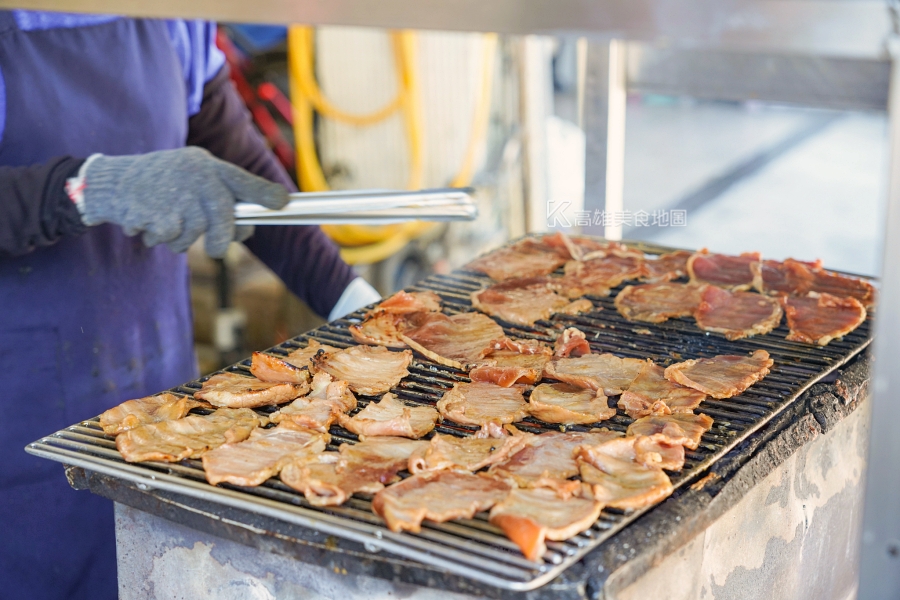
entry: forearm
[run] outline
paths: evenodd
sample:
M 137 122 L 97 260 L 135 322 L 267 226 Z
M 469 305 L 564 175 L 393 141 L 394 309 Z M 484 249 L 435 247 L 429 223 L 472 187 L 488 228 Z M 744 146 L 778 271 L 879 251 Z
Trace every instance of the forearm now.
M 65 192 L 66 179 L 76 174 L 84 160 L 70 157 L 59 157 L 42 164 L 23 167 L 0 167 L 0 256 L 18 256 L 55 243 L 62 236 L 82 233 L 86 229 L 74 204 Z
M 317 227 L 287 226 L 261 226 L 244 244 L 279 276 L 292 291 L 320 315 L 328 315 L 346 287 L 357 275 L 340 257 L 337 246 Z M 248 112 L 229 79 L 226 67 L 206 85 L 200 112 L 191 118 L 187 143 L 205 148 L 215 155 L 262 177 L 282 184 L 292 191 L 296 189 L 290 178 L 266 145 L 265 141 L 255 128 Z

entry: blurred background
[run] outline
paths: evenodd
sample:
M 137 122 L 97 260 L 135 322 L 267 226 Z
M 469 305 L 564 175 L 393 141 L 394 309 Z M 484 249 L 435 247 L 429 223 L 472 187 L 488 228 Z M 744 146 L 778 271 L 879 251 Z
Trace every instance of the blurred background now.
M 877 100 L 886 91 L 854 89 L 853 66 L 815 65 L 815 81 L 825 81 L 822 89 L 795 88 L 787 102 L 770 100 L 780 94 L 742 85 L 744 75 L 763 69 L 781 81 L 779 90 L 810 68 L 783 57 L 755 57 L 752 65 L 741 54 L 694 55 L 634 44 L 604 44 L 599 52 L 582 39 L 437 32 L 403 32 L 337 27 L 276 27 L 220 23 L 219 43 L 229 60 L 233 78 L 259 129 L 302 190 L 474 186 L 481 216 L 473 223 L 325 227 L 348 261 L 385 296 L 432 273 L 451 271 L 485 250 L 528 232 L 561 229 L 690 249 L 705 247 L 724 254 L 758 250 L 768 258 L 822 259 L 828 268 L 870 275 L 879 273 L 887 142 L 886 117 Z M 202 373 L 212 371 L 323 323 L 243 247 L 235 243 L 224 261 L 212 261 L 197 247 L 190 252 L 196 343 Z M 716 73 L 717 88 L 695 73 Z M 839 97 L 848 88 L 854 100 Z

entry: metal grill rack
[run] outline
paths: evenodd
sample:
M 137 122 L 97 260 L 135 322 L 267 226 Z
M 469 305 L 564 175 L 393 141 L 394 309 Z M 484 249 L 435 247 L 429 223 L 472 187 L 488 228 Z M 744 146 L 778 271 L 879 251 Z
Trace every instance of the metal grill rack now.
M 532 590 L 546 583 L 651 508 L 631 512 L 606 508 L 592 528 L 566 542 L 549 542 L 542 562 L 529 562 L 482 513 L 474 518 L 439 524 L 425 522 L 421 534 L 391 533 L 371 510 L 370 496 L 359 493 L 341 507 L 312 508 L 303 496 L 274 478 L 257 488 L 207 485 L 200 461 L 125 463 L 117 451 L 112 437 L 104 435 L 96 418 L 59 431 L 28 446 L 28 453 L 135 482 L 140 489 L 161 489 L 253 512 L 362 543 L 372 552 L 382 550 L 494 586 L 512 590 Z M 705 400 L 697 410 L 716 419 L 696 450 L 687 452 L 683 471 L 670 474 L 676 493 L 701 475 L 710 465 L 787 407 L 806 389 L 862 351 L 870 342 L 870 318 L 855 331 L 823 348 L 785 341 L 788 329 L 783 325 L 766 335 L 735 341 L 699 330 L 691 318 L 673 319 L 661 324 L 635 323 L 623 319 L 612 304 L 619 287 L 607 297 L 589 297 L 596 307 L 592 313 L 574 316 L 558 315 L 527 328 L 499 321 L 508 335 L 552 342 L 564 328 L 574 326 L 584 331 L 594 352 L 611 352 L 623 357 L 650 358 L 662 366 L 683 360 L 725 354 L 746 354 L 756 349 L 767 349 L 775 363 L 769 375 L 741 395 L 727 400 Z M 465 373 L 416 356 L 408 376 L 392 391 L 407 403 L 433 406 L 456 381 L 468 381 Z M 409 289 L 439 293 L 446 313 L 471 312 L 470 293 L 491 283 L 485 275 L 458 270 L 450 275 L 434 275 Z M 283 355 L 305 345 L 310 338 L 341 348 L 356 344 L 346 329 L 363 318 L 364 309 L 272 348 L 271 353 Z M 443 423 L 434 431 L 460 436 L 472 434 L 477 428 Z M 344 442 L 357 442 L 356 435 L 333 425 L 331 449 Z M 516 426 L 535 433 L 561 429 L 529 418 Z M 616 416 L 600 425 L 623 432 L 632 420 L 620 411 Z M 201 386 L 202 379 L 172 389 L 174 393 L 191 394 Z M 641 244 L 633 244 L 648 253 L 659 254 L 672 249 Z M 225 370 L 247 373 L 249 358 Z M 377 398 L 359 396 L 359 410 Z M 586 431 L 589 426 L 570 426 L 565 430 Z M 276 407 L 257 409 L 262 415 L 273 411 Z

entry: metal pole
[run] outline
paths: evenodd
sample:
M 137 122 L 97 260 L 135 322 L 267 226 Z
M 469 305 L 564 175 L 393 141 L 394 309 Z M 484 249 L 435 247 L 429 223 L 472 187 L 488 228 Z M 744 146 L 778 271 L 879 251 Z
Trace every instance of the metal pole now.
M 520 108 L 523 131 L 525 176 L 526 228 L 528 232 L 546 231 L 548 227 L 549 192 L 548 188 L 547 119 L 553 112 L 551 60 L 552 38 L 540 36 L 526 36 L 522 38 L 520 94 Z
M 591 225 L 582 228 L 586 233 L 601 234 L 610 239 L 621 239 L 623 202 L 626 93 L 626 43 L 619 40 L 589 41 L 587 46 L 582 121 L 586 138 L 585 175 L 585 192 L 584 207 L 592 216 Z M 603 219 L 598 218 L 602 212 Z
M 900 598 L 900 439 L 894 417 L 900 410 L 900 371 L 895 364 L 900 354 L 900 37 L 893 37 L 888 45 L 892 63 L 888 109 L 890 138 L 890 152 L 887 220 L 885 233 L 883 267 L 874 345 L 875 361 L 872 388 L 873 415 L 871 429 L 861 552 L 859 599 L 864 600 Z

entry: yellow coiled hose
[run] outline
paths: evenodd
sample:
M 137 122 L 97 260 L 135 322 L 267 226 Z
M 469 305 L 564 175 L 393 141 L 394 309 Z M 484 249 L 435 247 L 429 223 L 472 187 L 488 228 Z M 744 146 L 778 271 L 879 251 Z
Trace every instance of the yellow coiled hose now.
M 321 168 L 315 146 L 313 120 L 313 109 L 328 118 L 359 126 L 371 125 L 387 118 L 402 109 L 410 158 L 410 170 L 407 187 L 414 190 L 421 188 L 423 176 L 423 146 L 421 105 L 416 74 L 416 37 L 412 31 L 397 31 L 390 34 L 399 83 L 396 98 L 381 109 L 362 115 L 348 113 L 332 105 L 323 94 L 316 81 L 314 71 L 314 33 L 312 28 L 304 26 L 291 26 L 288 33 L 289 78 L 293 109 L 298 179 L 303 191 L 324 191 L 330 188 Z M 342 247 L 341 255 L 349 264 L 369 264 L 386 259 L 400 250 L 410 241 L 430 230 L 434 223 L 416 221 L 402 224 L 382 226 L 344 225 L 326 225 L 321 228 Z M 496 35 L 487 34 L 484 45 L 484 57 L 481 92 L 474 114 L 472 129 L 462 167 L 450 184 L 455 187 L 467 186 L 471 181 L 475 155 L 486 134 L 490 110 L 493 61 L 496 51 Z

